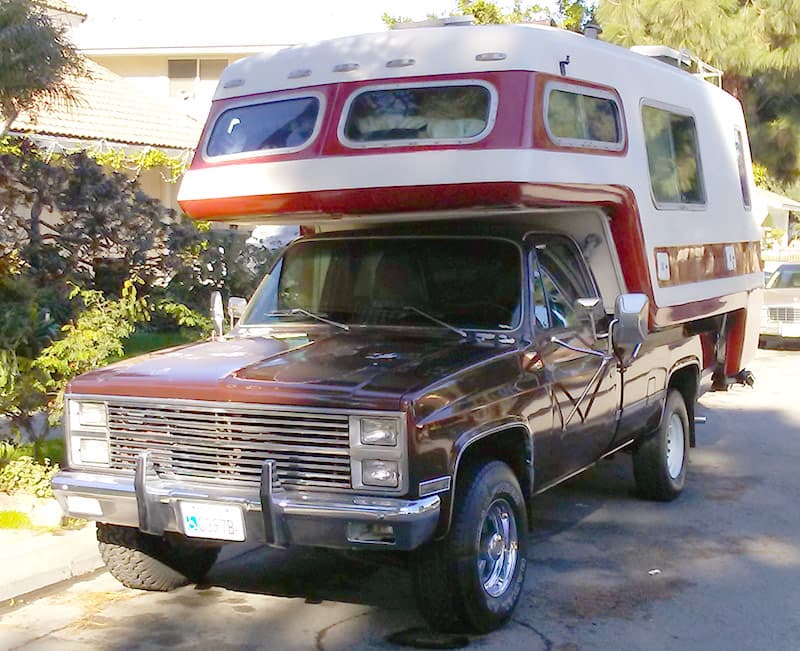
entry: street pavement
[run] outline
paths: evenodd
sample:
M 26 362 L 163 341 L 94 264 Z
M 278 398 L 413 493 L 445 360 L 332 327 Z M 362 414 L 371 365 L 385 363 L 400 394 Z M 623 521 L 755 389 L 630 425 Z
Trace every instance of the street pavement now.
M 761 350 L 751 368 L 757 376 L 756 389 L 737 388 L 703 397 L 698 413 L 709 420 L 698 428 L 698 447 L 692 451 L 686 490 L 677 501 L 665 504 L 641 501 L 634 495 L 630 457 L 623 454 L 536 499 L 526 587 L 513 621 L 496 633 L 460 641 L 470 649 L 522 649 L 537 651 L 701 649 L 793 651 L 800 648 L 800 474 L 800 351 Z M 410 582 L 404 568 L 320 551 L 228 547 L 203 586 L 188 586 L 168 594 L 126 590 L 102 571 L 0 607 L 0 648 L 33 650 L 68 649 L 254 649 L 335 651 L 347 649 L 398 649 L 389 636 L 422 625 L 413 602 Z

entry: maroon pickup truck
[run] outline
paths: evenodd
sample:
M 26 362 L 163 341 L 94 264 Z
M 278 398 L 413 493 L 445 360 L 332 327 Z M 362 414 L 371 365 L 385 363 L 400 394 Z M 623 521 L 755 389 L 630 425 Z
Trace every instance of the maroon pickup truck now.
M 693 444 L 694 406 L 704 370 L 700 339 L 679 326 L 648 333 L 648 300 L 639 293 L 606 298 L 607 310 L 579 246 L 568 236 L 476 220 L 413 228 L 397 227 L 324 234 L 298 240 L 285 251 L 249 302 L 236 327 L 223 336 L 113 364 L 73 380 L 66 395 L 67 467 L 52 480 L 55 493 L 66 514 L 96 520 L 101 554 L 111 573 L 128 587 L 165 591 L 208 572 L 223 544 L 239 541 L 349 549 L 378 549 L 408 552 L 421 613 L 437 629 L 488 631 L 506 622 L 518 601 L 524 581 L 534 496 L 622 449 L 631 453 L 638 491 L 646 498 L 670 501 L 683 489 L 688 449 Z

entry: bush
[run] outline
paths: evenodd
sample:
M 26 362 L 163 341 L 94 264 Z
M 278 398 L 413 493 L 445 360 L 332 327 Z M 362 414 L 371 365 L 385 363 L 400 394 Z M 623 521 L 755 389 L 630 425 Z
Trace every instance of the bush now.
M 24 492 L 43 498 L 52 496 L 50 481 L 59 469 L 58 465 L 51 463 L 48 458 L 42 463 L 37 462 L 33 457 L 24 456 L 7 463 L 0 471 L 0 491 L 9 493 Z

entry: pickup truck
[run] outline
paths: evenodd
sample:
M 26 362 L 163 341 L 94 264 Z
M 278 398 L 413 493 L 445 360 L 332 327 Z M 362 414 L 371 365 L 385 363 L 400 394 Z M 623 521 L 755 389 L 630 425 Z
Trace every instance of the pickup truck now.
M 648 332 L 648 297 L 621 293 L 609 315 L 579 244 L 567 234 L 533 228 L 523 220 L 466 219 L 327 232 L 299 239 L 284 251 L 228 334 L 117 363 L 76 378 L 67 389 L 65 421 L 69 465 L 52 480 L 55 494 L 66 514 L 96 520 L 100 552 L 110 572 L 127 587 L 163 591 L 203 578 L 223 545 L 239 541 L 345 549 L 379 549 L 407 554 L 421 614 L 438 630 L 488 632 L 511 616 L 523 588 L 536 495 L 621 450 L 631 454 L 637 491 L 647 499 L 672 500 L 684 487 L 689 447 L 694 444 L 694 404 L 707 375 L 700 338 L 681 325 Z

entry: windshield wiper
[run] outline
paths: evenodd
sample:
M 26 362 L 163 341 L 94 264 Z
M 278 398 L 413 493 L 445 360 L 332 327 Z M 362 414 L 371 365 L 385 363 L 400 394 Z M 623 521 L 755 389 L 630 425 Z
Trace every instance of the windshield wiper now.
M 301 314 L 319 321 L 339 328 L 345 331 L 350 331 L 350 326 L 339 322 L 328 319 L 318 314 L 316 314 L 303 308 L 290 308 L 292 309 L 281 311 L 274 311 L 267 314 L 267 316 L 274 316 L 278 317 L 283 316 L 287 316 Z
M 467 332 L 443 321 L 428 313 L 413 306 L 403 306 L 404 310 L 412 311 L 453 332 L 458 333 L 462 338 L 467 338 L 468 336 Z

